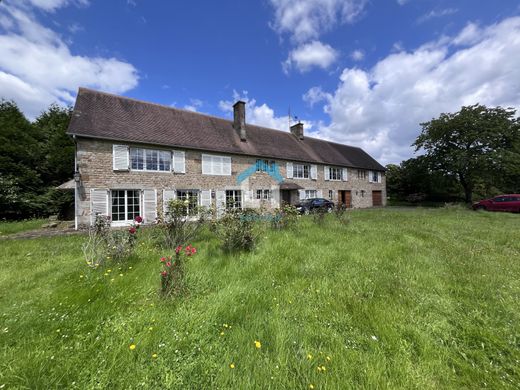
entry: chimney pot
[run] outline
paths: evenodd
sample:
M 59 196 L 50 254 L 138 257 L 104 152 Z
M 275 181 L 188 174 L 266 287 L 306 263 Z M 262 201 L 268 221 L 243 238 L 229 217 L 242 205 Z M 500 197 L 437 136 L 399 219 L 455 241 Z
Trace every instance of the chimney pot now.
M 241 141 L 246 141 L 247 137 L 246 136 L 245 110 L 245 101 L 238 101 L 233 105 L 234 117 L 234 121 L 233 126 L 239 133 Z
M 290 129 L 291 133 L 299 139 L 302 140 L 304 139 L 304 132 L 303 123 L 299 122 L 298 123 L 291 126 Z

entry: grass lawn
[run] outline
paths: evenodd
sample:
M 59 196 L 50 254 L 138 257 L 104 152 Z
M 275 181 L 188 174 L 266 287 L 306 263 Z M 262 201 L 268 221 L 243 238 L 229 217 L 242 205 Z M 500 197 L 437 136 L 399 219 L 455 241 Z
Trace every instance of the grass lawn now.
M 188 263 L 190 293 L 185 298 L 165 300 L 158 297 L 160 256 L 169 254 L 155 247 L 148 231 L 143 231 L 136 259 L 126 263 L 92 271 L 85 266 L 81 251 L 82 236 L 0 241 L 0 386 L 7 388 L 87 388 L 309 389 L 378 388 L 520 388 L 520 215 L 442 209 L 376 210 L 353 210 L 350 225 L 340 225 L 332 217 L 322 226 L 314 225 L 311 218 L 302 219 L 297 231 L 267 231 L 254 253 L 223 255 L 215 238 L 208 231 L 195 244 L 199 252 Z M 261 348 L 254 347 L 255 340 L 261 341 Z
M 47 221 L 44 219 L 31 219 L 33 220 L 13 221 L 0 221 L 0 236 L 4 236 L 8 235 L 36 229 L 40 228 Z

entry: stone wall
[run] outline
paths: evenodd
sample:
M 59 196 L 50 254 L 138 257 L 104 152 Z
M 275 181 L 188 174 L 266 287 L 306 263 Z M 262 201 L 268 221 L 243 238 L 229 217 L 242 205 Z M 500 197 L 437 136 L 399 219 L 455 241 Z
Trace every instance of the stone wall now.
M 113 171 L 112 154 L 112 146 L 114 142 L 81 138 L 77 138 L 77 164 L 82 179 L 78 189 L 77 206 L 78 224 L 88 224 L 90 220 L 90 189 L 156 189 L 158 198 L 157 202 L 158 210 L 162 210 L 162 189 L 182 189 L 215 190 L 238 189 L 245 191 L 251 190 L 253 197 L 245 206 L 256 207 L 261 203 L 255 199 L 257 189 L 278 189 L 278 183 L 266 173 L 258 172 L 252 175 L 241 183 L 237 183 L 237 175 L 256 163 L 257 157 L 231 155 L 232 176 L 222 176 L 202 175 L 201 151 L 185 150 L 185 173 L 157 172 Z M 348 168 L 348 181 L 325 181 L 323 165 L 317 165 L 317 179 L 287 179 L 286 165 L 287 161 L 281 160 L 276 160 L 285 182 L 293 182 L 306 189 L 321 190 L 323 198 L 329 198 L 329 190 L 333 190 L 333 201 L 338 202 L 338 190 L 351 190 L 353 208 L 372 207 L 372 190 L 382 191 L 383 204 L 386 204 L 386 178 L 382 172 L 382 183 L 369 183 L 368 178 L 364 180 L 358 179 L 357 170 L 352 168 Z M 146 146 L 155 149 L 162 149 L 158 147 Z M 206 153 L 219 155 L 223 153 Z M 297 200 L 293 195 L 292 202 Z M 128 144 L 132 146 L 144 146 Z

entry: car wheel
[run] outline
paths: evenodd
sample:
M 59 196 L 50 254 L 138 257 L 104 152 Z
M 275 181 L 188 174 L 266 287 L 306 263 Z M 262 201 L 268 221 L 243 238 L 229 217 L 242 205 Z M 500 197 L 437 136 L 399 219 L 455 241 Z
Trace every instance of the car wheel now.
M 478 205 L 475 209 L 476 210 L 484 210 L 485 212 L 486 208 L 486 207 L 482 205 Z

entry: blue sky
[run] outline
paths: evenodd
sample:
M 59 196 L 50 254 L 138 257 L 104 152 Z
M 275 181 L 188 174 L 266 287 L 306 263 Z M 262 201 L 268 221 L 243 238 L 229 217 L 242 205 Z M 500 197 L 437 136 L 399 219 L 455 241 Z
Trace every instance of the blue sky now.
M 34 118 L 51 103 L 73 104 L 77 88 L 84 86 L 158 103 L 231 118 L 231 105 L 239 98 L 247 101 L 247 121 L 284 130 L 288 127 L 288 110 L 302 120 L 309 135 L 362 147 L 383 163 L 397 163 L 413 155 L 411 144 L 420 131 L 419 124 L 447 111 L 455 112 L 463 105 L 479 103 L 520 108 L 520 9 L 518 1 L 348 0 L 178 1 L 128 0 L 4 0 L 0 5 L 0 97 L 15 100 L 29 118 Z

